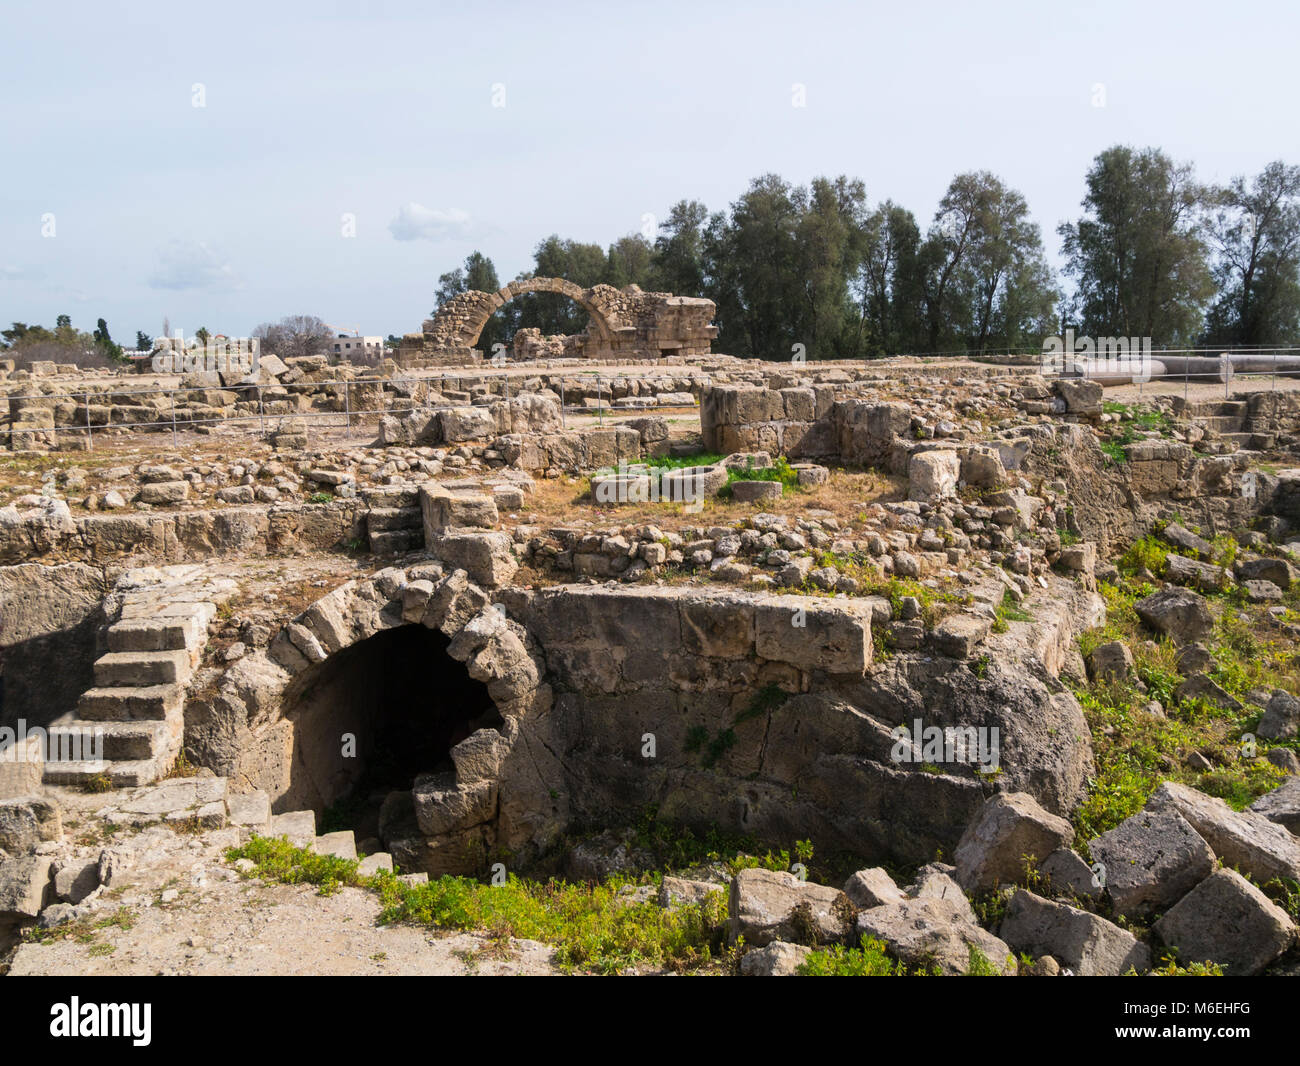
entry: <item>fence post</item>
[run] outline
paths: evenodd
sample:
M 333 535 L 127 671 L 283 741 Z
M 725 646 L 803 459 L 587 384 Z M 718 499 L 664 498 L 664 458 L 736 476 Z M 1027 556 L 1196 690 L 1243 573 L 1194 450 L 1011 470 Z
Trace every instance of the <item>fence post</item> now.
M 93 432 L 91 426 L 90 401 L 90 393 L 86 392 L 86 421 L 88 444 L 87 451 L 93 451 Z
M 351 425 L 350 406 L 350 381 L 344 380 L 345 398 L 345 414 L 346 426 L 349 430 Z
M 565 403 L 565 394 L 563 378 L 561 378 L 559 383 L 560 387 L 560 393 L 561 405 L 560 410 L 561 416 L 562 428 L 566 428 Z
M 260 384 L 256 386 L 257 390 L 258 411 L 260 430 L 264 437 L 266 433 L 264 410 L 263 406 L 262 389 Z
M 176 414 L 176 389 L 170 390 L 171 408 L 171 415 L 173 438 L 173 446 L 178 448 L 178 436 Z

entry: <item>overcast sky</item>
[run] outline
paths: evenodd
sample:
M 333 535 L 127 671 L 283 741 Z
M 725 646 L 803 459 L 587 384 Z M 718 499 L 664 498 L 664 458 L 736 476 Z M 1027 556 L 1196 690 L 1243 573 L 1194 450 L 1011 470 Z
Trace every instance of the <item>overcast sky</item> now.
M 437 278 L 476 248 L 493 258 L 503 282 L 530 266 L 533 246 L 549 233 L 607 245 L 687 197 L 721 210 L 757 175 L 773 171 L 795 182 L 844 173 L 864 179 L 871 202 L 893 197 L 927 223 L 954 173 L 988 168 L 1026 195 L 1054 263 L 1059 261 L 1058 222 L 1076 216 L 1090 159 L 1111 144 L 1158 145 L 1211 181 L 1256 172 L 1275 157 L 1299 163 L 1295 48 L 1300 36 L 1300 7 L 1292 3 L 1144 3 L 1095 0 L 1070 11 L 1055 2 L 867 3 L 566 3 L 562 0 L 460 4 L 320 0 L 312 4 L 98 4 L 6 5 L 0 20 L 0 321 L 52 322 L 62 312 L 87 329 L 102 315 L 119 343 L 171 326 L 246 335 L 258 322 L 300 312 L 373 335 L 413 331 L 431 310 Z

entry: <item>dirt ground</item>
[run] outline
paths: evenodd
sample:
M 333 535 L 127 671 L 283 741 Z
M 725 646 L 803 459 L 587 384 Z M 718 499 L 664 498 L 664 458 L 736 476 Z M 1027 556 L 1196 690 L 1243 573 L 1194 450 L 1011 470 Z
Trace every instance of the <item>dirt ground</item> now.
M 313 886 L 272 884 L 245 879 L 224 860 L 223 849 L 238 843 L 238 830 L 218 830 L 193 838 L 156 826 L 140 833 L 127 844 L 136 854 L 121 883 L 106 891 L 88 925 L 115 917 L 119 921 L 51 942 L 22 944 L 12 959 L 10 975 L 510 975 L 545 975 L 559 973 L 551 963 L 552 948 L 533 941 L 499 942 L 470 933 L 444 934 L 410 925 L 380 925 L 378 897 L 362 888 L 344 888 L 330 896 L 320 897 Z

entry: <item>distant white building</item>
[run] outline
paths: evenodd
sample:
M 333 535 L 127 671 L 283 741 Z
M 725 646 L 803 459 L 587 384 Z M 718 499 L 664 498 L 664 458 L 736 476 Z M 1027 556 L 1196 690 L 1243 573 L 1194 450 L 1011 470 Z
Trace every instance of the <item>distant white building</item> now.
M 382 357 L 384 348 L 384 338 L 379 336 L 337 336 L 333 342 L 333 355 L 346 359 L 358 355 Z

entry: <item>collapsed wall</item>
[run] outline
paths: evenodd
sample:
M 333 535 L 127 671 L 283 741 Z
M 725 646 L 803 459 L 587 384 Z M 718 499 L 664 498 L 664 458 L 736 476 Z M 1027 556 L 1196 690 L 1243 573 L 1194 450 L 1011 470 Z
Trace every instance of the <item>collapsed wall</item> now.
M 684 587 L 481 588 L 461 570 L 429 562 L 407 571 L 390 569 L 337 589 L 299 615 L 262 651 L 241 659 L 186 708 L 186 751 L 242 787 L 267 790 L 277 811 L 330 804 L 357 778 L 339 752 L 347 736 L 362 737 L 343 699 L 302 699 L 321 688 L 331 663 L 386 634 L 422 627 L 443 634 L 447 658 L 425 661 L 423 689 L 405 692 L 419 718 L 435 724 L 454 712 L 443 698 L 467 677 L 483 684 L 493 705 L 456 718 L 463 731 L 412 783 L 389 794 L 379 820 L 383 842 L 406 870 L 477 873 L 491 857 L 534 858 L 568 829 L 628 819 L 651 804 L 671 819 L 774 839 L 808 837 L 882 861 L 921 862 L 952 847 L 972 814 L 994 788 L 1029 791 L 1051 810 L 1065 812 L 1081 797 L 1092 758 L 1082 712 L 1054 676 L 1076 629 L 1098 618 L 1100 601 L 1065 581 L 1055 587 L 1033 637 L 1000 637 L 997 660 L 980 671 L 942 654 L 898 653 L 876 664 L 871 601 L 710 591 Z M 896 730 L 919 721 L 942 730 L 982 729 L 999 744 L 997 767 L 971 760 L 937 771 L 920 756 L 899 760 Z

